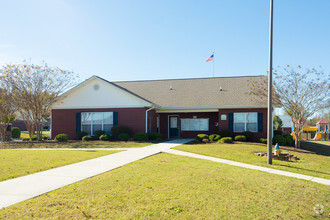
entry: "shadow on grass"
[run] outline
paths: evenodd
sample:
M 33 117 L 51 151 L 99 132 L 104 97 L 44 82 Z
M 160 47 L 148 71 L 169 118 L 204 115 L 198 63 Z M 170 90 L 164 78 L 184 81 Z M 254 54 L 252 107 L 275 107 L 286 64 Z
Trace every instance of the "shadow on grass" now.
M 317 143 L 305 141 L 301 141 L 301 148 L 306 150 L 311 151 L 319 155 L 328 156 L 330 156 L 330 146 L 321 143 Z
M 276 166 L 279 166 L 291 168 L 300 170 L 309 171 L 309 172 L 323 174 L 330 175 L 330 173 L 328 172 L 324 172 L 312 170 L 298 167 L 294 167 L 289 165 L 280 164 L 276 164 Z

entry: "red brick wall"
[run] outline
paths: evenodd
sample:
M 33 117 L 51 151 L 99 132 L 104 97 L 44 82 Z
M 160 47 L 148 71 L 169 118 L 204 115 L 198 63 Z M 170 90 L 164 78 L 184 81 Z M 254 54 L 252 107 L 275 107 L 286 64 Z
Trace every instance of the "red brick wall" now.
M 209 131 L 181 131 L 180 129 L 180 138 L 192 138 L 196 137 L 196 135 L 201 133 L 210 134 L 217 133 L 219 128 L 215 125 L 218 121 L 218 113 L 216 112 L 208 112 L 200 113 L 202 112 L 198 113 L 159 113 L 160 117 L 160 133 L 162 133 L 164 137 L 164 138 L 168 138 L 168 116 L 175 115 L 175 116 L 179 116 L 179 125 L 180 123 L 180 119 L 185 118 L 193 118 L 193 116 L 197 116 L 197 118 L 209 118 Z
M 54 138 L 57 134 L 64 133 L 69 135 L 69 139 L 76 139 L 76 112 L 96 112 L 109 111 L 118 112 L 118 125 L 122 125 L 130 127 L 132 131 L 132 136 L 136 132 L 145 131 L 145 114 L 146 108 L 104 108 L 100 109 L 52 109 L 52 138 Z M 152 110 L 148 112 L 148 118 L 150 119 L 150 123 L 153 127 L 152 129 L 154 130 L 156 126 L 154 120 L 155 122 L 155 113 L 150 113 Z
M 219 130 L 224 129 L 228 129 L 228 115 L 229 113 L 242 112 L 252 112 L 263 113 L 263 132 L 260 132 L 254 133 L 256 139 L 261 138 L 266 138 L 267 136 L 267 108 L 256 108 L 252 109 L 219 109 Z M 222 115 L 225 114 L 226 116 L 226 120 L 221 120 L 221 115 Z

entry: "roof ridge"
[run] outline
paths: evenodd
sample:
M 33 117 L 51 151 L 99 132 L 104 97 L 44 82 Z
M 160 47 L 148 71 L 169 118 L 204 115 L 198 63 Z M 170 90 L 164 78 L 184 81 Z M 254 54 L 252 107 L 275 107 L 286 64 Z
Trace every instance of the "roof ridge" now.
M 171 79 L 166 79 L 150 80 L 141 80 L 125 81 L 112 81 L 112 83 L 117 83 L 134 82 L 143 82 L 160 81 L 168 81 L 185 80 L 196 80 L 207 79 L 211 79 L 228 78 L 239 78 L 254 77 L 258 77 L 267 76 L 265 75 L 252 75 L 248 76 L 234 76 L 218 77 L 212 77 L 196 78 L 187 78 Z

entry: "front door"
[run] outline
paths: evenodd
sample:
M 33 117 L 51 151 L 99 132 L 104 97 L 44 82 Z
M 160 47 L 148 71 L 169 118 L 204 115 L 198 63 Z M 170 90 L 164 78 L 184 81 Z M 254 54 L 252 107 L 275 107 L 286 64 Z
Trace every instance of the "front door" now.
M 169 132 L 170 138 L 175 138 L 179 137 L 179 117 L 177 116 L 169 116 Z

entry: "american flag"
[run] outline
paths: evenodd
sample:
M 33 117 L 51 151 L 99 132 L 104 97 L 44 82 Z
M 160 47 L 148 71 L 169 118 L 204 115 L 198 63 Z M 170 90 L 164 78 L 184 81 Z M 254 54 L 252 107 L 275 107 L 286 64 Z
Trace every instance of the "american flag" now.
M 214 54 L 212 54 L 209 58 L 204 61 L 206 62 L 213 61 L 214 59 Z

